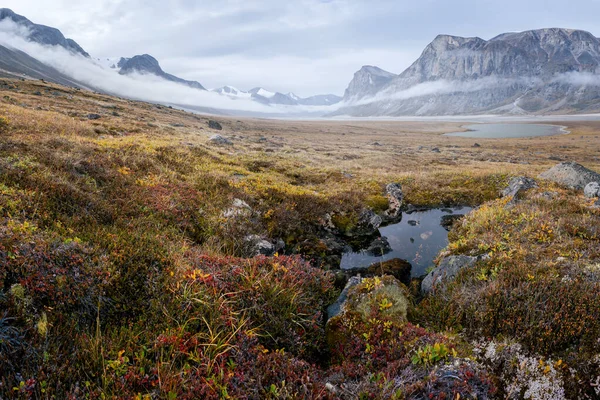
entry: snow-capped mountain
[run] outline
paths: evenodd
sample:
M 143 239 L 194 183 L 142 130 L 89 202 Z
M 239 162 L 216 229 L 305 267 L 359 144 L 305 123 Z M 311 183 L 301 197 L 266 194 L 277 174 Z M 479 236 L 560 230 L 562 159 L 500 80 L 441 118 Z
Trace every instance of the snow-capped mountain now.
M 251 98 L 252 94 L 251 93 L 240 90 L 232 86 L 225 86 L 223 87 L 211 90 L 211 91 L 224 95 L 226 95 L 232 98 Z

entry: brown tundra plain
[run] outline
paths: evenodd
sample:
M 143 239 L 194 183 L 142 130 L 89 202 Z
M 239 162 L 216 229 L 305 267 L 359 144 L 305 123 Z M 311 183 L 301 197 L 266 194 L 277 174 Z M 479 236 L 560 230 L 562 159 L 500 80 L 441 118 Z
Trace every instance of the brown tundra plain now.
M 290 121 L 201 116 L 165 106 L 127 100 L 41 82 L 0 79 L 0 399 L 505 399 L 592 399 L 600 397 L 600 206 L 582 192 L 537 177 L 561 161 L 573 161 L 600 172 L 600 121 L 549 121 L 569 128 L 570 134 L 522 139 L 475 139 L 443 136 L 447 132 L 461 130 L 462 122 L 424 121 Z M 424 295 L 420 276 L 400 282 L 392 269 L 382 264 L 349 289 L 341 313 L 327 321 L 327 307 L 336 301 L 348 278 L 339 269 L 339 242 L 358 238 L 366 211 L 385 216 L 390 204 L 385 187 L 392 182 L 402 186 L 402 208 L 468 206 L 475 209 L 451 227 L 448 246 L 439 253 L 438 262 L 450 256 L 471 256 L 477 261 Z M 514 177 L 532 177 L 538 184 L 512 198 L 499 195 Z M 257 257 L 257 244 L 273 251 Z

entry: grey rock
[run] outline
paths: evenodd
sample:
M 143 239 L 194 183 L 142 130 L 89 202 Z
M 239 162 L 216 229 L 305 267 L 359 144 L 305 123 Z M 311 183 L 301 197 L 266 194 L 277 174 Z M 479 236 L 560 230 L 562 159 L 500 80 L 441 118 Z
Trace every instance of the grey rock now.
M 600 183 L 598 182 L 590 182 L 584 189 L 584 193 L 585 197 L 589 198 L 593 198 L 600 197 Z
M 213 120 L 209 120 L 208 123 L 209 128 L 212 129 L 221 131 L 223 129 L 222 125 L 218 122 Z
M 393 250 L 392 249 L 388 240 L 387 237 L 380 237 L 373 240 L 365 252 L 371 256 L 380 257 L 389 253 Z
M 391 183 L 386 186 L 386 194 L 388 199 L 389 205 L 388 209 L 385 213 L 388 217 L 396 218 L 401 214 L 401 210 L 403 203 L 404 197 L 401 184 L 397 183 Z
M 97 120 L 101 118 L 101 115 L 97 114 L 88 114 L 87 117 L 89 120 Z
M 223 212 L 223 217 L 228 218 L 236 217 L 241 216 L 245 216 L 247 217 L 252 215 L 253 211 L 251 207 L 244 201 L 240 199 L 234 199 L 230 208 Z
M 357 286 L 361 283 L 363 279 L 359 276 L 354 276 L 356 277 L 351 277 L 335 303 L 331 304 L 327 309 L 328 319 L 330 319 L 340 314 L 342 311 L 343 304 L 345 303 L 348 298 L 348 293 L 353 287 Z
M 210 137 L 209 140 L 212 144 L 221 145 L 233 145 L 233 142 L 230 140 L 220 135 L 214 135 Z
M 421 292 L 424 294 L 429 294 L 434 290 L 436 286 L 442 285 L 450 281 L 464 268 L 468 268 L 474 266 L 478 259 L 477 257 L 473 257 L 461 255 L 459 256 L 452 256 L 444 258 L 440 263 L 437 268 L 428 274 L 422 282 L 421 287 Z
M 512 202 L 512 200 L 517 199 L 520 194 L 528 190 L 538 187 L 537 182 L 533 179 L 527 177 L 521 176 L 523 177 L 516 177 L 511 179 L 508 185 L 501 193 L 502 196 L 510 198 Z
M 131 58 L 121 58 L 117 66 L 120 68 L 119 74 L 124 75 L 128 75 L 133 73 L 148 74 L 157 76 L 169 81 L 187 86 L 195 89 L 206 90 L 201 84 L 195 81 L 188 81 L 167 73 L 162 70 L 158 61 L 153 57 L 147 54 L 137 55 Z
M 274 241 L 270 239 L 256 235 L 248 235 L 245 239 L 248 249 L 249 254 L 252 256 L 259 256 L 261 255 L 269 257 L 274 255 L 278 252 L 284 250 L 286 244 L 281 240 Z
M 590 182 L 600 182 L 600 174 L 588 169 L 581 165 L 574 162 L 565 162 L 557 165 L 539 176 L 540 178 L 552 181 L 561 185 L 574 189 L 583 190 Z
M 371 210 L 370 209 L 366 209 L 362 211 L 359 217 L 359 220 L 356 228 L 353 233 L 354 234 L 360 236 L 369 236 L 373 235 L 377 233 L 379 228 L 383 222 L 382 218 Z

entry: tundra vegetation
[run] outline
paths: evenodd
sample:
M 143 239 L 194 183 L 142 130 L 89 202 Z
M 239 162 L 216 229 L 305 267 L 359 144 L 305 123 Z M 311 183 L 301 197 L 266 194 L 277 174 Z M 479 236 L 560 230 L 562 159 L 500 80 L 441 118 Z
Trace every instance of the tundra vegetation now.
M 573 134 L 549 138 L 485 140 L 475 147 L 472 139 L 443 137 L 441 133 L 458 130 L 458 124 L 435 122 L 285 122 L 217 118 L 227 142 L 213 143 L 208 139 L 216 133 L 207 118 L 166 107 L 111 97 L 39 82 L 3 80 L 0 111 L 0 398 L 39 399 L 200 399 L 334 399 L 599 398 L 600 388 L 600 209 L 580 192 L 542 180 L 513 203 L 498 196 L 512 176 L 534 176 L 554 165 L 557 157 L 574 160 L 600 171 L 598 122 L 569 123 Z M 365 207 L 381 214 L 388 207 L 384 186 L 392 181 L 402 184 L 406 205 L 471 205 L 479 208 L 455 224 L 443 255 L 481 256 L 474 267 L 462 269 L 456 278 L 423 297 L 415 280 L 409 288 L 388 276 L 367 278 L 348 292 L 352 306 L 326 324 L 327 308 L 341 294 L 321 236 L 328 215 L 335 231 L 351 232 Z M 251 234 L 284 242 L 277 255 L 254 257 L 247 243 Z

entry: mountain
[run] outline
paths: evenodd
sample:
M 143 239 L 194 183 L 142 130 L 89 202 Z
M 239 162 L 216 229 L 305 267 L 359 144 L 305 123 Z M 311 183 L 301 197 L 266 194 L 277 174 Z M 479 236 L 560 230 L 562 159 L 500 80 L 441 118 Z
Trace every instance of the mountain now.
M 326 106 L 335 104 L 341 101 L 343 99 L 338 96 L 329 94 L 327 95 L 319 95 L 306 98 L 302 98 L 292 93 L 285 94 L 278 92 L 271 92 L 261 87 L 257 87 L 252 89 L 248 92 L 253 99 L 264 104 L 274 104 L 296 106 L 296 105 L 315 106 Z
M 328 106 L 336 104 L 342 101 L 342 97 L 335 95 L 330 94 L 326 95 L 319 95 L 313 96 L 306 98 L 297 100 L 300 105 L 315 106 Z
M 24 76 L 36 79 L 44 79 L 48 81 L 57 83 L 66 86 L 83 88 L 93 90 L 89 85 L 85 85 L 79 82 L 30 56 L 22 51 L 0 46 L 0 75 L 11 78 L 20 78 Z
M 396 75 L 374 66 L 364 66 L 357 72 L 356 72 L 353 79 L 346 90 L 343 98 L 345 101 L 349 101 L 371 96 L 376 93 L 393 79 L 397 76 Z
M 199 82 L 185 80 L 167 73 L 162 70 L 158 61 L 153 57 L 147 54 L 137 55 L 131 58 L 121 58 L 117 65 L 120 70 L 119 73 L 122 75 L 128 75 L 133 73 L 148 74 L 157 76 L 169 81 L 185 85 L 195 89 L 206 90 Z
M 35 24 L 23 16 L 16 14 L 12 10 L 5 8 L 0 8 L 0 21 L 7 20 L 11 20 L 17 24 L 28 29 L 29 33 L 28 38 L 30 41 L 45 45 L 60 46 L 74 53 L 89 57 L 89 54 L 82 49 L 76 42 L 71 39 L 65 38 L 63 34 L 58 29 L 42 25 Z
M 351 103 L 335 114 L 362 116 L 439 115 L 473 114 L 484 113 L 508 114 L 597 112 L 600 108 L 600 39 L 587 32 L 576 30 L 553 28 L 514 33 L 505 33 L 487 41 L 476 37 L 468 38 L 446 35 L 440 35 L 426 47 L 421 56 L 404 72 L 376 90 L 371 89 L 365 67 L 358 72 L 346 92 L 345 99 Z
M 231 86 L 225 86 L 220 88 L 214 89 L 211 91 L 224 95 L 226 95 L 233 98 L 250 98 L 251 94 L 248 92 L 243 91 Z

